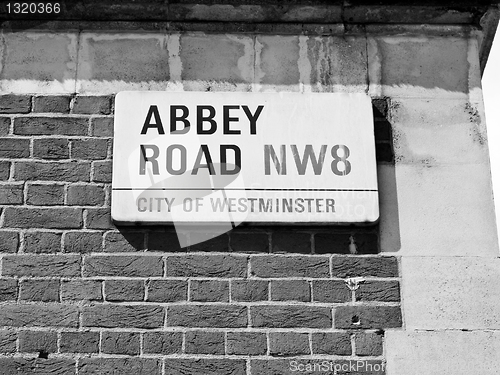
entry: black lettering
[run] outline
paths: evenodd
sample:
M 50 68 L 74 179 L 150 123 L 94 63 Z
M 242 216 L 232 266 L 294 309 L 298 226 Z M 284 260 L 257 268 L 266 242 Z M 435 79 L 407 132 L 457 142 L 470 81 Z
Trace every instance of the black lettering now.
M 223 133 L 226 134 L 241 134 L 241 130 L 232 130 L 228 127 L 230 126 L 230 122 L 234 122 L 238 121 L 238 117 L 230 117 L 229 110 L 233 109 L 239 109 L 240 105 L 230 105 L 226 106 L 223 106 Z
M 157 129 L 158 133 L 158 134 L 162 135 L 165 134 L 165 133 L 161 120 L 158 109 L 159 108 L 155 105 L 151 105 L 148 111 L 143 127 L 141 131 L 141 135 L 142 135 L 146 134 L 148 129 L 153 128 L 153 129 Z M 151 120 L 154 115 L 155 122 L 153 125 L 151 122 Z
M 170 134 L 184 134 L 188 132 L 190 128 L 190 123 L 187 119 L 188 115 L 189 115 L 189 111 L 187 107 L 183 105 L 176 106 L 170 106 Z M 184 122 L 184 128 L 177 130 L 177 122 Z M 178 116 L 177 111 L 179 108 L 182 112 L 182 115 Z
M 239 147 L 235 145 L 220 145 L 221 171 L 221 175 L 233 175 L 238 173 L 241 169 L 241 151 Z M 235 167 L 232 169 L 228 169 L 227 158 L 227 150 L 229 149 L 233 150 L 235 155 L 235 164 L 234 162 Z
M 209 170 L 209 174 L 211 175 L 215 175 L 215 171 L 213 165 L 213 164 L 209 150 L 207 145 L 202 145 L 201 144 L 200 149 L 198 154 L 191 174 L 193 175 L 197 175 L 199 168 L 206 168 Z M 208 164 L 201 164 L 201 160 L 202 156 L 204 156 L 207 163 Z
M 141 175 L 145 175 L 145 170 L 146 162 L 150 162 L 152 165 L 153 171 L 153 175 L 159 175 L 159 172 L 158 161 L 156 160 L 159 155 L 159 148 L 155 145 L 140 145 L 140 167 L 139 174 Z M 148 149 L 153 151 L 153 155 L 151 156 L 146 156 L 146 150 Z
M 217 128 L 217 125 L 214 119 L 216 112 L 214 106 L 197 106 L 197 134 L 214 134 Z M 210 128 L 206 130 L 203 129 L 203 125 L 204 121 L 210 123 Z M 203 112 L 204 110 L 208 110 L 209 112 L 208 116 L 204 117 Z
M 256 133 L 256 124 L 257 120 L 261 113 L 264 107 L 265 106 L 262 105 L 258 106 L 253 116 L 248 107 L 249 106 L 242 106 L 242 107 L 250 122 L 250 134 L 255 135 Z

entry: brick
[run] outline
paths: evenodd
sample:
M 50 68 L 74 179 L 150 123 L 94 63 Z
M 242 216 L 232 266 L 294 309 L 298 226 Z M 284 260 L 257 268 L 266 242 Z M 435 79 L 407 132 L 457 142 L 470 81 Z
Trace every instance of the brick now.
M 292 301 L 311 302 L 311 294 L 309 282 L 302 280 L 272 280 L 271 283 L 271 300 L 278 301 Z
M 269 354 L 272 356 L 281 356 L 304 355 L 310 355 L 309 340 L 309 334 L 305 333 L 287 332 L 271 332 L 269 335 Z
M 68 205 L 80 205 L 89 206 L 104 205 L 105 201 L 105 193 L 103 187 L 96 185 L 72 185 L 68 187 L 67 200 Z
M 20 286 L 20 300 L 29 301 L 52 302 L 59 302 L 59 297 L 60 281 L 52 279 L 51 280 L 29 279 L 27 280 L 22 280 Z
M 166 355 L 171 354 L 180 354 L 182 350 L 182 332 L 145 332 L 143 338 L 143 347 L 144 353 L 151 354 L 162 354 Z
M 190 251 L 197 252 L 210 252 L 215 251 L 220 252 L 224 252 L 228 251 L 229 247 L 229 236 L 225 233 L 221 234 L 214 237 L 214 233 L 207 233 L 192 231 L 190 231 L 189 236 L 189 247 Z
M 27 204 L 40 206 L 41 205 L 64 205 L 64 185 L 58 184 L 27 184 Z
M 332 324 L 331 309 L 324 307 L 300 306 L 295 306 L 270 305 L 266 306 L 253 306 L 250 308 L 252 327 L 281 328 L 331 328 Z
M 355 292 L 356 301 L 372 301 L 395 302 L 400 302 L 400 296 L 399 281 L 364 281 Z
M 63 375 L 74 375 L 75 371 L 75 361 L 68 359 L 51 358 L 47 359 L 41 358 L 33 358 L 29 359 L 25 358 L 17 358 L 13 357 L 11 358 L 0 358 L 0 375 L 27 374 L 40 374 Z
M 114 354 L 131 355 L 140 355 L 140 333 L 136 332 L 102 332 L 101 351 L 104 353 Z
M 264 233 L 236 233 L 233 231 L 230 235 L 230 247 L 232 251 L 237 252 L 249 253 L 268 252 L 269 250 L 269 238 L 268 234 Z
M 48 159 L 69 159 L 69 143 L 68 139 L 62 138 L 44 138 L 42 139 L 33 139 L 33 155 L 35 158 Z
M 336 253 L 343 254 L 349 254 L 350 252 L 349 247 L 351 234 L 347 233 L 318 233 L 314 235 L 315 249 L 315 253 L 320 254 Z
M 332 276 L 341 278 L 366 276 L 383 277 L 398 277 L 398 267 L 396 257 L 352 257 L 332 257 Z
M 185 249 L 182 249 L 179 241 L 177 233 L 173 232 L 149 232 L 148 239 L 148 251 L 163 251 L 172 252 L 181 251 L 185 251 Z
M 19 331 L 19 352 L 35 352 L 52 353 L 57 352 L 57 332 L 33 331 Z
M 167 321 L 167 326 L 202 327 L 230 328 L 247 327 L 247 307 L 228 305 L 173 305 L 168 308 Z
M 144 242 L 144 233 L 140 232 L 130 232 L 121 228 L 121 232 L 107 232 L 105 235 L 104 252 L 128 252 L 141 251 L 145 249 Z
M 105 293 L 107 301 L 143 301 L 145 292 L 144 287 L 144 281 L 140 280 L 105 280 Z
M 61 251 L 61 241 L 62 235 L 61 233 L 45 232 L 26 232 L 24 236 L 24 244 L 23 249 L 25 253 L 55 253 Z
M 14 119 L 13 133 L 17 135 L 56 135 L 63 136 L 61 135 L 74 136 L 84 136 L 88 134 L 88 127 L 89 121 L 87 118 L 67 117 L 20 117 Z
M 69 232 L 65 233 L 63 241 L 64 243 L 63 247 L 63 251 L 67 253 L 79 253 L 100 252 L 102 249 L 102 233 L 98 232 L 88 232 L 77 231 L 73 232 Z
M 375 329 L 396 328 L 402 326 L 401 308 L 398 306 L 340 306 L 335 309 L 335 315 L 334 319 L 335 323 L 335 328 L 346 329 Z
M 92 135 L 100 137 L 113 137 L 114 132 L 113 131 L 114 123 L 114 119 L 111 117 L 96 117 L 91 120 L 92 130 Z
M 52 304 L 4 304 L 0 310 L 0 326 L 25 327 L 70 327 L 74 328 L 78 327 L 78 308 L 72 305 Z
M 82 216 L 82 209 L 76 208 L 27 208 L 7 207 L 4 211 L 4 227 L 31 228 L 67 229 L 81 228 L 83 223 Z
M 68 162 L 23 162 L 15 163 L 14 180 L 30 181 L 34 180 L 55 181 L 60 181 L 75 182 L 79 181 L 88 182 L 90 178 L 90 165 L 91 164 L 73 161 Z
M 341 280 L 313 280 L 312 286 L 313 290 L 313 297 L 315 302 L 333 303 L 337 303 L 350 302 L 352 298 L 352 294 L 350 290 L 347 286 L 345 282 Z
M 13 279 L 2 279 L 4 278 L 0 279 L 0 301 L 5 301 L 14 300 L 14 302 L 17 298 L 17 280 Z
M 0 136 L 4 136 L 9 135 L 10 131 L 11 123 L 11 119 L 8 117 L 0 117 Z
M 172 302 L 187 301 L 187 296 L 188 284 L 187 280 L 150 280 L 148 286 L 148 293 L 147 302 Z
M 0 204 L 11 205 L 15 205 L 22 204 L 24 200 L 23 190 L 24 186 L 21 184 L 2 184 L 0 187 Z
M 31 277 L 75 277 L 80 275 L 80 268 L 81 260 L 79 256 L 59 255 L 8 255 L 3 257 L 3 264 L 2 275 L 7 276 L 15 276 L 20 277 L 24 276 Z
M 381 356 L 383 353 L 383 334 L 376 333 L 370 332 L 364 332 L 360 333 L 355 333 L 355 354 L 359 356 Z
M 49 96 L 44 96 L 34 97 L 33 106 L 33 112 L 38 113 L 69 113 L 71 97 L 69 96 L 51 95 Z
M 172 277 L 245 277 L 247 268 L 247 258 L 242 256 L 222 255 L 187 255 L 185 256 L 171 256 L 167 257 L 167 276 Z
M 346 332 L 323 332 L 321 333 L 312 333 L 312 350 L 313 354 L 338 355 L 346 356 L 350 356 L 352 353 L 351 341 L 350 334 Z
M 149 306 L 135 305 L 131 306 L 106 304 L 108 305 L 98 305 L 87 307 L 83 307 L 82 315 L 83 327 L 90 327 L 119 328 L 145 328 L 145 329 L 162 327 L 165 313 L 163 308 L 158 306 Z
M 93 176 L 92 181 L 94 182 L 107 183 L 111 183 L 112 181 L 112 162 L 110 161 L 97 161 L 93 162 Z
M 329 261 L 328 257 L 320 256 L 295 256 L 291 257 L 264 255 L 258 255 L 250 257 L 251 271 L 254 276 L 261 277 L 329 277 Z
M 61 352 L 80 353 L 99 353 L 99 340 L 100 342 L 99 332 L 61 332 L 61 336 L 60 347 Z
M 30 156 L 30 140 L 23 138 L 0 138 L 0 158 L 26 158 Z
M 223 355 L 225 351 L 224 346 L 224 332 L 202 331 L 188 331 L 185 335 L 185 354 L 206 354 Z
M 191 296 L 190 300 L 200 302 L 229 302 L 229 281 L 209 280 L 192 280 L 190 286 Z
M 0 95 L 0 113 L 29 113 L 31 109 L 31 97 L 27 95 L 16 95 L 9 94 L 5 95 Z
M 183 375 L 187 374 L 192 375 L 205 375 L 209 374 L 226 375 L 246 375 L 246 361 L 242 359 L 184 359 L 170 358 L 165 360 L 165 375 Z
M 272 247 L 272 252 L 277 253 L 296 253 L 311 254 L 311 235 L 307 233 L 289 232 L 282 232 L 281 231 L 272 233 L 271 239 Z
M 227 354 L 232 355 L 265 355 L 267 352 L 267 339 L 265 333 L 255 332 L 227 332 Z
M 108 152 L 108 140 L 104 139 L 78 139 L 72 141 L 71 146 L 71 156 L 73 159 L 96 160 L 106 159 Z
M 10 173 L 11 163 L 7 161 L 0 161 L 0 179 L 1 181 L 5 181 L 9 179 L 10 175 Z
M 103 301 L 102 290 L 102 282 L 95 280 L 63 280 L 62 283 L 61 293 L 61 297 L 63 301 Z
M 109 276 L 132 277 L 144 277 L 163 276 L 163 262 L 161 257 L 157 256 L 89 256 L 85 258 L 84 271 L 84 276 L 88 277 L 97 276 Z
M 231 283 L 231 299 L 234 301 L 250 302 L 259 301 L 263 301 L 268 300 L 268 281 L 262 280 L 233 280 Z
M 0 331 L 0 353 L 12 353 L 16 352 L 16 343 L 17 335 L 15 331 L 7 329 L 3 329 L 1 330 Z
M 18 232 L 10 231 L 0 231 L 0 252 L 7 253 L 14 253 L 18 251 L 19 243 L 19 234 Z
M 86 210 L 87 212 L 86 219 L 85 223 L 87 228 L 92 229 L 115 229 L 115 227 L 111 220 L 111 215 L 110 208 L 90 208 Z
M 111 113 L 111 97 L 107 96 L 77 96 L 74 101 L 73 106 L 72 113 L 79 114 L 98 114 L 107 115 Z
M 81 375 L 109 374 L 132 375 L 161 375 L 161 365 L 157 359 L 133 358 L 83 358 L 79 361 L 78 374 Z
M 180 40 L 180 57 L 182 61 L 182 80 L 186 81 L 184 89 L 188 91 L 206 91 L 207 89 L 223 91 L 247 91 L 253 75 L 252 63 L 254 59 L 253 42 L 249 36 L 230 37 L 226 35 L 219 34 L 215 36 L 203 35 L 190 35 L 182 34 Z M 245 67 L 240 69 L 237 67 Z

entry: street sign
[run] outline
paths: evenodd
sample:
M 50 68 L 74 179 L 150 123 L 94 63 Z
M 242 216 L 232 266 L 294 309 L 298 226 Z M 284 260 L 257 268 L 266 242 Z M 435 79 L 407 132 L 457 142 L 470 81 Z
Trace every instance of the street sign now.
M 324 224 L 367 223 L 378 221 L 379 214 L 373 119 L 371 100 L 366 94 L 305 93 L 258 93 L 140 92 L 118 92 L 115 104 L 112 198 L 112 219 L 120 224 L 210 223 L 231 222 L 303 224 L 307 223 Z

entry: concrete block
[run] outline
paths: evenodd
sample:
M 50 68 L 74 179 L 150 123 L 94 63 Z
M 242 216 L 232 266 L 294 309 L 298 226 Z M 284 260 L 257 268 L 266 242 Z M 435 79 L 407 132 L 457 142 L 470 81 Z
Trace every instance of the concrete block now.
M 169 57 L 167 47 L 167 36 L 159 33 L 130 34 L 126 33 L 117 34 L 101 33 L 82 33 L 80 41 L 77 83 L 77 92 L 107 94 L 127 90 L 162 90 L 167 89 L 169 77 Z
M 368 72 L 366 48 L 366 39 L 363 37 L 330 37 L 318 36 L 308 38 L 307 42 L 308 56 L 311 66 L 310 83 L 312 87 L 312 91 L 323 92 L 366 92 L 368 83 Z
M 242 35 L 204 34 L 185 34 L 180 37 L 180 56 L 182 67 L 182 76 L 184 90 L 189 91 L 249 91 L 254 77 L 254 42 L 252 37 Z
M 482 108 L 466 99 L 440 99 L 396 99 L 391 102 L 391 123 L 393 131 L 393 142 L 396 163 L 414 163 L 423 165 L 477 163 L 488 163 L 489 157 L 487 144 L 486 125 L 482 112 Z
M 377 49 L 371 48 L 371 52 L 379 56 L 371 56 L 371 61 L 381 61 L 381 74 L 382 94 L 387 96 L 400 97 L 456 97 L 466 96 L 468 89 L 468 73 L 469 65 L 467 60 L 468 48 L 468 42 L 466 38 L 439 37 L 411 36 L 393 36 L 376 38 Z
M 380 218 L 380 244 L 382 252 L 396 252 L 400 255 L 425 256 L 498 256 L 498 244 L 489 164 L 435 165 L 399 165 L 394 166 L 388 165 L 379 166 Z
M 77 52 L 77 33 L 65 32 L 3 32 L 0 47 L 0 54 L 2 58 L 0 69 L 0 91 L 4 92 L 27 93 L 73 93 L 75 87 Z
M 440 375 L 444 374 L 463 375 L 477 374 L 486 375 L 496 375 L 500 366 L 500 332 L 492 331 L 476 331 L 472 332 L 454 331 L 424 332 L 386 331 L 386 339 L 387 375 L 418 375 L 422 374 L 431 375 Z
M 268 92 L 293 91 L 296 92 L 300 91 L 301 75 L 301 69 L 310 72 L 309 62 L 307 59 L 307 50 L 304 50 L 303 55 L 305 59 L 301 59 L 300 64 L 305 64 L 306 66 L 299 66 L 300 50 L 299 36 L 261 35 L 257 35 L 255 44 L 256 62 L 255 80 L 259 91 Z M 309 76 L 310 73 L 305 73 Z
M 500 329 L 500 290 L 497 283 L 500 278 L 500 259 L 491 257 L 480 258 L 473 257 L 402 257 L 402 286 L 405 320 L 407 329 Z

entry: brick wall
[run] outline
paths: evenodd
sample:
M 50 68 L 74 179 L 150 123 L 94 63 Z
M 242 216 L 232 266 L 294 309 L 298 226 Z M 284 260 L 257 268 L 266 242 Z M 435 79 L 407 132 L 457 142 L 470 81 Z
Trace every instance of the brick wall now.
M 378 227 L 241 227 L 207 241 L 181 249 L 172 227 L 115 227 L 110 220 L 111 159 L 113 127 L 113 96 L 52 96 L 2 95 L 0 99 L 0 187 L 1 219 L 0 240 L 1 262 L 0 299 L 0 373 L 101 374 L 290 374 L 293 366 L 318 363 L 325 360 L 347 365 L 349 360 L 365 359 L 376 369 L 370 373 L 383 374 L 384 370 L 376 371 L 384 362 L 384 329 L 401 327 L 398 262 L 395 257 L 379 256 Z M 378 159 L 380 163 L 392 163 L 390 125 L 387 121 L 387 99 L 374 100 Z M 362 278 L 348 284 L 347 278 Z

